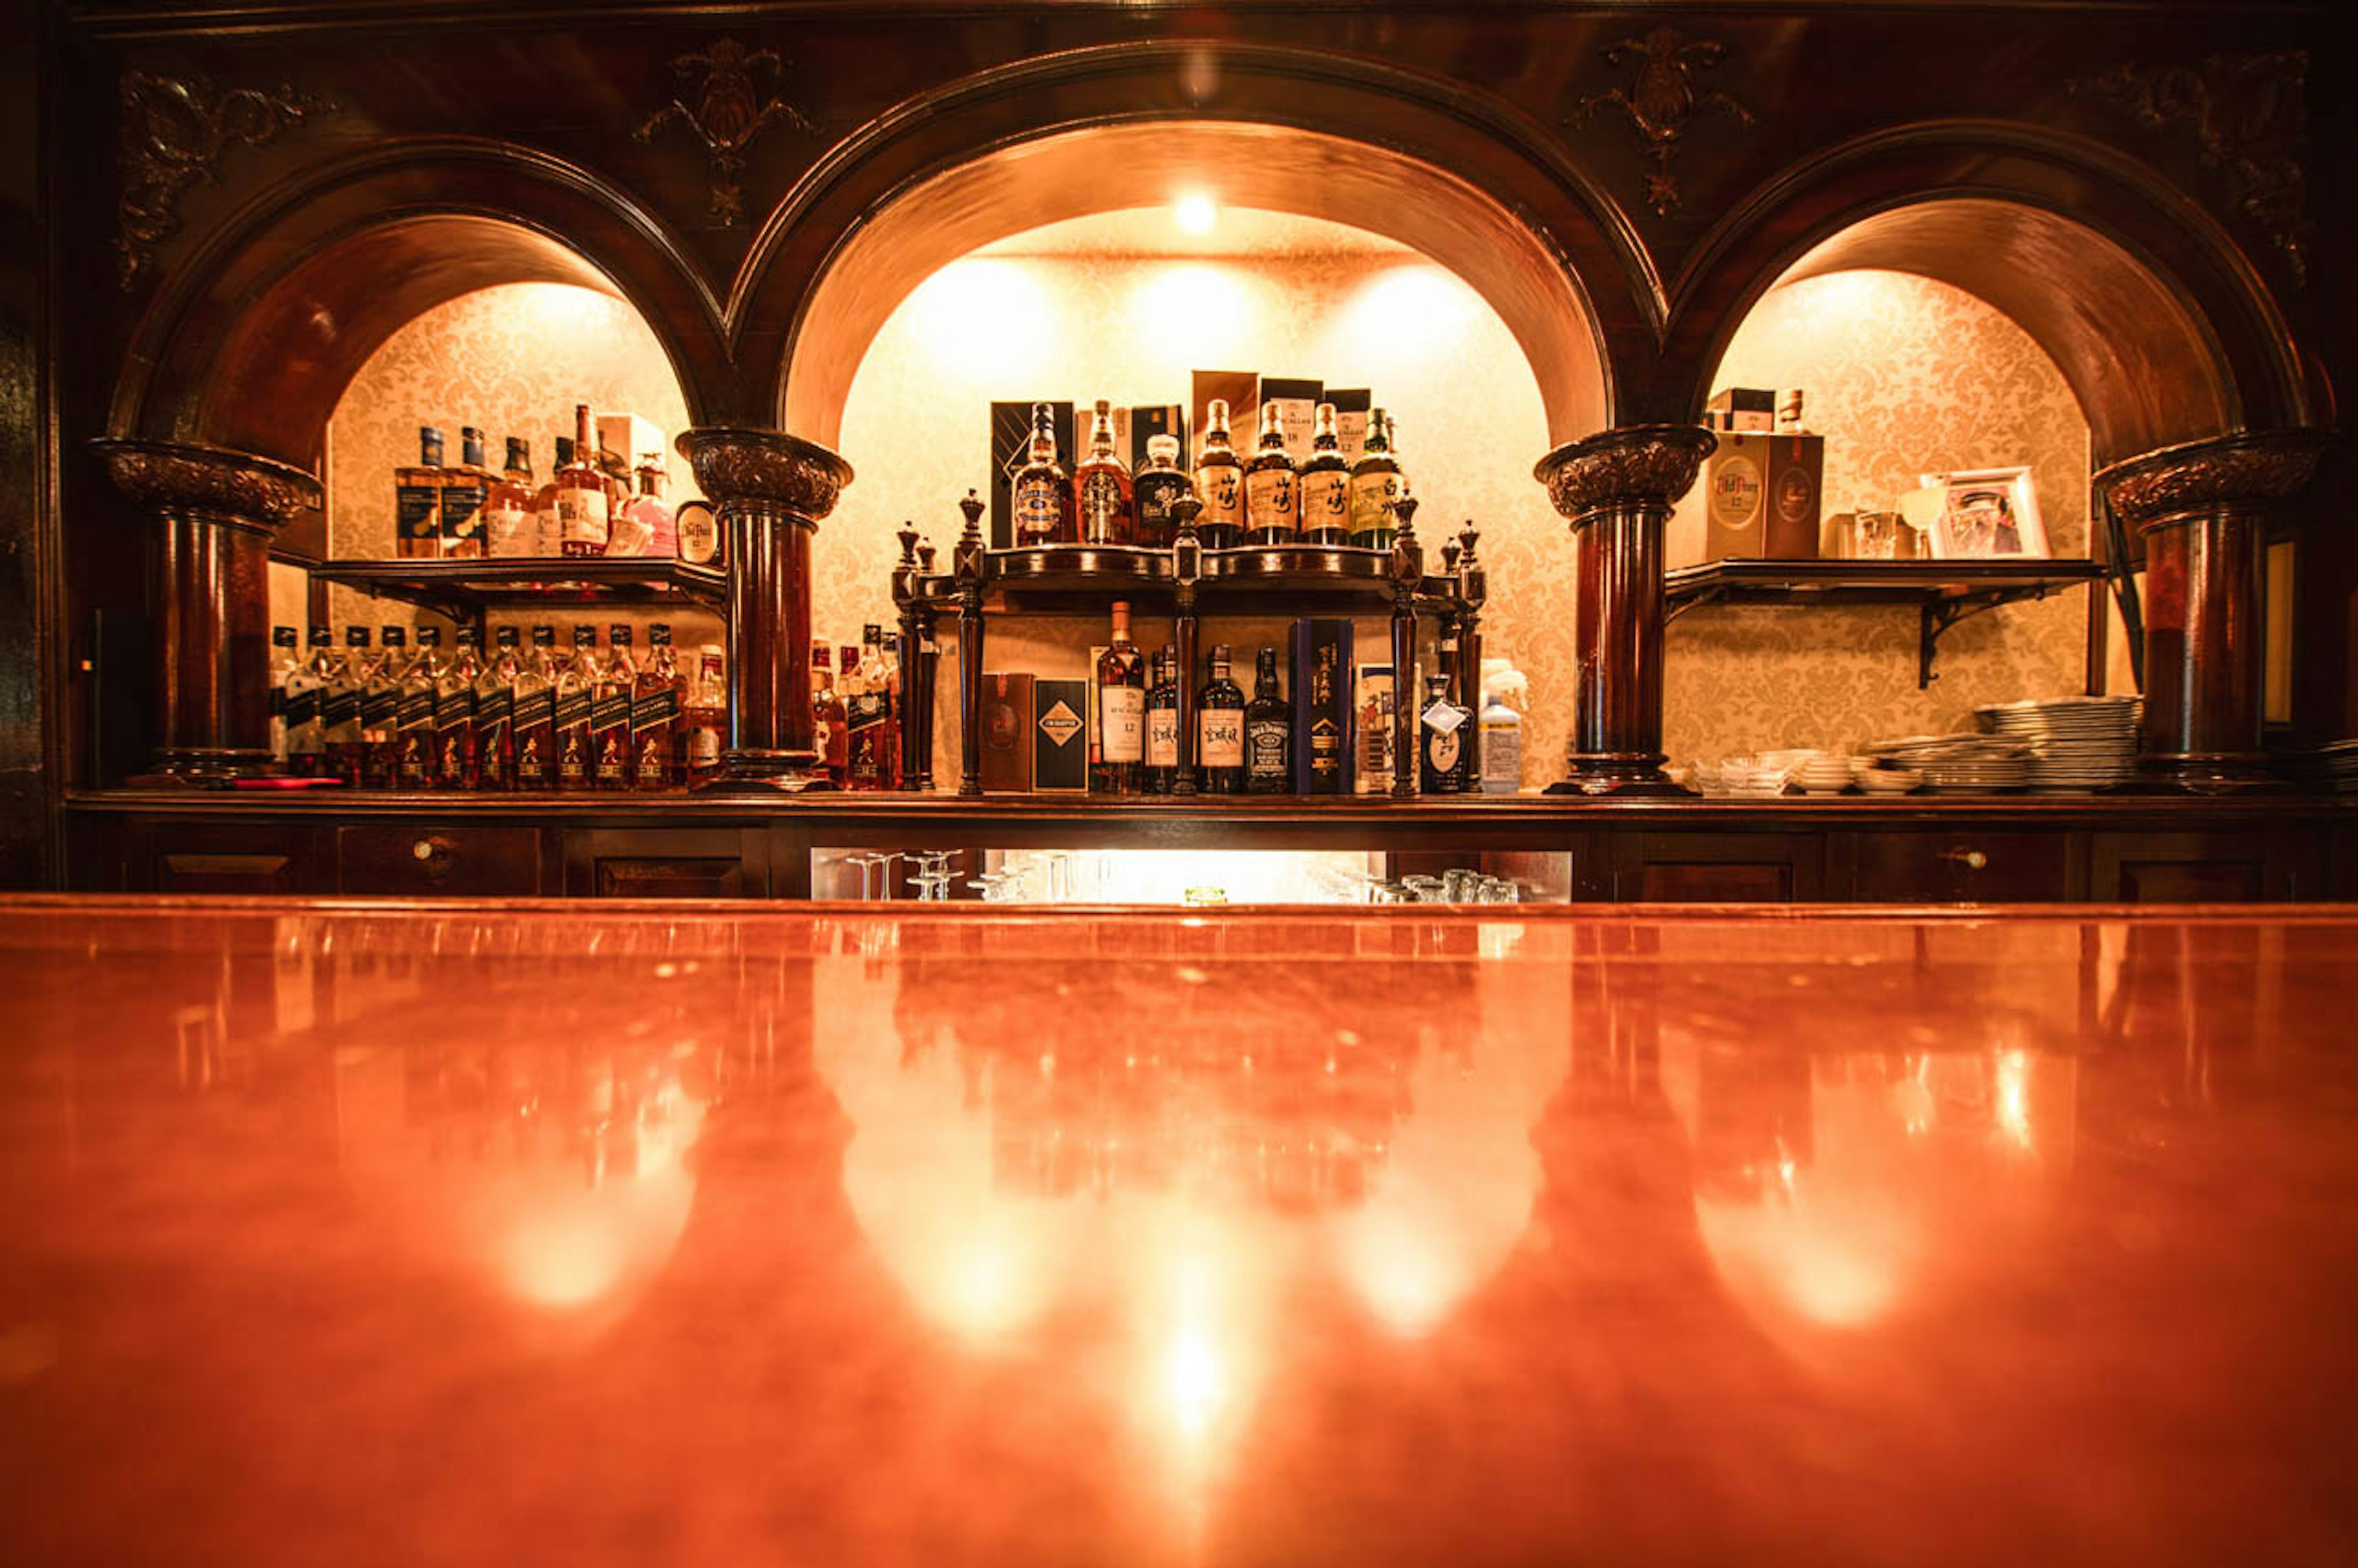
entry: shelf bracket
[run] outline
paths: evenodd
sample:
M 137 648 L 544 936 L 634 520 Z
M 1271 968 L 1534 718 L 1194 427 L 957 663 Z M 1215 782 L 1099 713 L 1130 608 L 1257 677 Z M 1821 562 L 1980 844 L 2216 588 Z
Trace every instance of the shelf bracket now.
M 1725 587 L 1710 587 L 1672 600 L 1666 603 L 1663 621 L 1666 627 L 1689 611 L 1718 602 L 1727 595 Z
M 1919 687 L 1925 690 L 1938 676 L 1934 667 L 1940 638 L 1959 622 L 2019 599 L 2043 600 L 2049 590 L 2042 585 L 2030 591 L 1999 589 L 1934 600 L 1920 606 Z

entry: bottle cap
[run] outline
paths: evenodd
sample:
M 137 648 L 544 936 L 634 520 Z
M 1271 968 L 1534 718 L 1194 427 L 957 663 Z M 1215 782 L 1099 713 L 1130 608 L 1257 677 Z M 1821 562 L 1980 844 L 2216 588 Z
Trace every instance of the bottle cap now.
M 495 630 L 494 638 L 496 645 L 503 648 L 514 648 L 519 641 L 518 629 L 514 626 L 503 626 Z
M 651 646 L 669 646 L 672 642 L 672 629 L 667 623 L 653 623 L 649 629 L 649 640 Z
M 389 648 L 405 646 L 406 640 L 406 627 L 395 624 L 388 624 L 382 628 L 381 639 L 384 646 Z
M 366 648 L 369 644 L 369 633 L 366 627 L 359 625 L 348 625 L 346 629 L 346 643 L 348 647 L 358 648 Z
M 462 626 L 457 629 L 455 635 L 456 644 L 460 647 L 475 647 L 479 642 L 479 634 L 472 626 Z
M 443 452 L 443 438 L 440 429 L 430 427 L 420 427 L 419 433 L 422 465 L 428 467 L 441 467 Z
M 510 469 L 528 469 L 530 465 L 528 439 L 513 436 L 506 438 L 506 466 Z
M 428 626 L 417 629 L 417 643 L 423 648 L 438 647 L 442 636 L 438 628 Z
M 1147 448 L 1150 460 L 1160 463 L 1175 463 L 1179 449 L 1178 438 L 1169 435 L 1154 435 L 1148 438 Z
M 633 637 L 633 628 L 625 623 L 612 623 L 609 629 L 610 643 L 620 646 L 627 646 L 632 643 Z
M 308 647 L 324 648 L 331 645 L 331 629 L 324 625 L 312 625 L 308 628 L 307 640 Z
M 297 645 L 297 634 L 295 627 L 282 625 L 274 627 L 272 636 L 273 645 L 282 647 L 294 647 Z
M 595 645 L 595 626 L 589 624 L 575 624 L 572 633 L 574 646 Z
M 536 624 L 532 628 L 531 638 L 533 646 L 553 646 L 555 639 L 555 630 L 553 626 L 543 624 Z

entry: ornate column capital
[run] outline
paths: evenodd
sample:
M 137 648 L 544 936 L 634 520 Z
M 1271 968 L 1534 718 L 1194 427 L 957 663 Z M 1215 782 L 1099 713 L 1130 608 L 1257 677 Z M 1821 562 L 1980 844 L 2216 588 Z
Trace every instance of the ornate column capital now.
M 102 438 L 91 442 L 116 485 L 134 502 L 155 512 L 185 514 L 205 522 L 272 536 L 298 512 L 320 506 L 323 490 L 315 476 L 286 463 L 233 449 L 137 438 Z
M 745 508 L 786 514 L 813 525 L 831 514 L 844 488 L 853 481 L 853 470 L 842 457 L 823 447 L 775 430 L 704 426 L 681 433 L 676 448 L 690 464 L 704 494 L 724 507 Z
M 1575 529 L 1604 512 L 1637 507 L 1667 511 L 1693 486 L 1703 461 L 1717 448 L 1716 436 L 1699 425 L 1644 425 L 1611 428 L 1554 449 L 1536 464 L 1533 476 L 1547 488 L 1552 503 Z
M 2333 434 L 2319 428 L 2239 432 L 2169 446 L 2104 467 L 2093 476 L 2116 514 L 2130 526 L 2145 533 L 2226 511 L 2263 509 L 2293 497 L 2307 484 Z

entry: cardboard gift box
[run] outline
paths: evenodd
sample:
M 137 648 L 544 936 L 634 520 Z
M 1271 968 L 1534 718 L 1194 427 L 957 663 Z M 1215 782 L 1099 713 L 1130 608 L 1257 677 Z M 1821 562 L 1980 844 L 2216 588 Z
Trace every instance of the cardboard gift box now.
M 1346 795 L 1353 793 L 1355 778 L 1353 685 L 1353 623 L 1350 620 L 1301 618 L 1293 623 L 1291 638 L 1291 687 L 1294 724 L 1294 789 L 1300 795 Z
M 1088 781 L 1087 723 L 1089 680 L 1037 678 L 1033 684 L 1033 790 L 1044 792 L 1087 792 Z
M 1024 793 L 1033 788 L 1033 752 L 1032 733 L 1034 718 L 1034 676 L 1029 673 L 995 672 L 984 674 L 979 746 L 979 778 L 985 793 Z
M 1706 508 L 1704 559 L 1814 560 L 1819 553 L 1824 438 L 1812 435 L 1744 433 L 1721 434 L 1718 448 L 1706 462 L 1704 482 Z

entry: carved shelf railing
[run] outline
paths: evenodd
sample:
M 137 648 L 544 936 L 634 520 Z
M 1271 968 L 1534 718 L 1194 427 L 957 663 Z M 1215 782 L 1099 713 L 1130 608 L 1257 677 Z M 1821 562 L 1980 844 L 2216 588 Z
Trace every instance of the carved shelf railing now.
M 666 608 L 684 605 L 725 615 L 729 577 L 723 569 L 676 560 L 596 557 L 577 559 L 383 560 L 334 560 L 312 568 L 315 578 L 423 608 L 461 622 L 480 621 L 486 610 L 619 605 Z
M 1707 603 L 1737 603 L 1782 605 L 1873 604 L 1914 605 L 1919 609 L 1919 686 L 1930 687 L 1941 636 L 1960 621 L 2006 603 L 2044 598 L 2051 592 L 2082 586 L 2104 578 L 2107 568 L 2091 560 L 2039 558 L 1916 561 L 1839 560 L 1720 560 L 1665 572 L 1666 614 L 1670 619 Z

